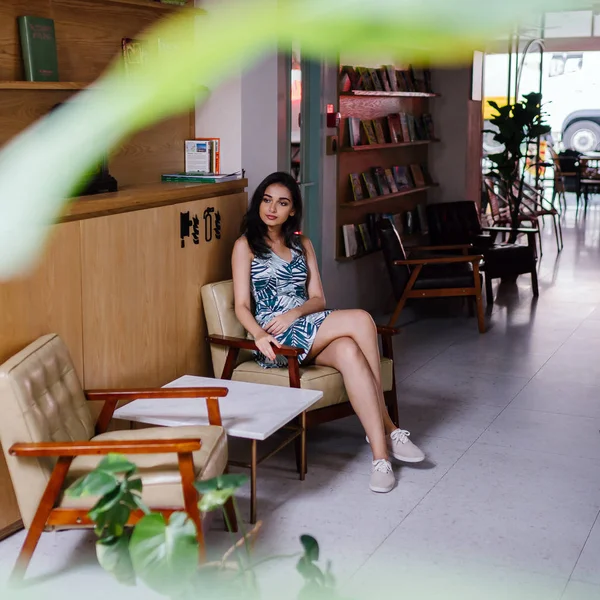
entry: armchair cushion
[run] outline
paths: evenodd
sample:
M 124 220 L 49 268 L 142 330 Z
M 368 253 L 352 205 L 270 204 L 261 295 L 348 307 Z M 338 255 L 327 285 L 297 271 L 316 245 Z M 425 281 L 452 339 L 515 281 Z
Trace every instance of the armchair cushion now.
M 93 437 L 93 441 L 113 441 L 155 439 L 179 439 L 183 438 L 202 439 L 202 448 L 193 454 L 195 474 L 197 480 L 209 479 L 223 473 L 227 465 L 227 439 L 223 428 L 214 426 L 184 426 L 180 427 L 154 427 L 131 430 L 112 431 Z M 137 465 L 143 482 L 143 500 L 149 507 L 172 507 L 180 509 L 184 504 L 181 481 L 176 453 L 139 455 L 127 457 Z M 89 455 L 76 457 L 73 461 L 65 483 L 65 489 L 78 478 L 90 472 L 105 457 Z M 85 509 L 90 508 L 98 501 L 97 497 L 74 498 L 62 495 L 59 507 Z
M 473 269 L 473 265 L 469 262 L 464 262 L 460 263 L 455 263 L 435 265 L 435 264 L 424 266 L 415 283 L 413 289 L 417 290 L 449 288 L 470 288 L 474 286 Z
M 323 392 L 323 397 L 308 410 L 314 410 L 348 401 L 341 374 L 335 369 L 323 366 L 312 365 L 307 367 L 300 367 L 300 382 L 303 389 L 319 390 Z M 238 366 L 234 371 L 232 379 L 237 381 L 289 387 L 289 373 L 287 368 L 277 368 L 265 369 L 261 367 L 254 361 L 247 361 Z M 393 361 L 382 356 L 381 361 L 381 375 L 383 391 L 387 392 L 393 389 Z

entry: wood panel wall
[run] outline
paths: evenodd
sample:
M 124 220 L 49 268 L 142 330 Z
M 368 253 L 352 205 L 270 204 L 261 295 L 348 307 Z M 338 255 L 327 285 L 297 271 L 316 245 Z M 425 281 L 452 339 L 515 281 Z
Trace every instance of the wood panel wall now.
M 158 19 L 168 16 L 174 9 L 154 8 L 149 0 L 148 6 L 124 4 L 102 0 L 0 0 L 0 81 L 20 81 L 24 76 L 17 21 L 19 15 L 35 15 L 54 19 L 60 80 L 66 82 L 93 82 L 113 60 L 120 60 L 122 37 L 143 37 L 143 31 Z M 127 140 L 114 152 L 109 161 L 110 171 L 121 186 L 158 182 L 162 173 L 184 171 L 183 140 L 195 137 L 194 120 L 186 113 L 165 121 Z M 0 146 L 45 114 L 57 103 L 67 101 L 73 92 L 61 90 L 26 90 L 0 90 Z
M 61 224 L 53 227 L 53 235 L 42 261 L 27 277 L 0 285 L 0 362 L 5 360 L 41 335 L 57 332 L 69 348 L 84 388 L 160 386 L 184 374 L 212 375 L 209 349 L 205 341 L 206 333 L 200 291 L 203 284 L 231 278 L 230 257 L 248 201 L 246 192 L 161 207 Z M 0 456 L 0 537 L 18 527 L 19 514 L 4 460 Z M 200 218 L 200 244 L 186 238 L 185 247 L 181 248 L 179 224 L 182 210 Z M 221 239 L 205 243 L 203 213 L 210 206 L 221 214 Z

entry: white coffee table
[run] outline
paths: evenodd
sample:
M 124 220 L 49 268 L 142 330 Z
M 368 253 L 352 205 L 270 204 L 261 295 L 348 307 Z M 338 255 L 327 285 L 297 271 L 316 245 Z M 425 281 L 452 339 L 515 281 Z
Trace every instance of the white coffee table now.
M 300 439 L 300 478 L 304 479 L 306 468 L 306 410 L 322 398 L 323 393 L 319 391 L 249 383 L 195 376 L 184 375 L 163 387 L 226 387 L 229 395 L 219 399 L 219 403 L 223 426 L 229 436 L 251 440 L 251 460 L 250 464 L 230 463 L 251 468 L 251 498 L 250 521 L 256 523 L 256 475 L 257 465 L 273 455 L 294 440 Z M 146 399 L 133 401 L 115 411 L 114 418 L 163 426 L 209 425 L 207 405 L 202 399 L 182 398 L 178 399 Z M 271 452 L 258 461 L 257 454 L 257 442 L 265 440 L 283 428 L 290 429 L 293 433 Z M 289 425 L 297 417 L 298 425 Z

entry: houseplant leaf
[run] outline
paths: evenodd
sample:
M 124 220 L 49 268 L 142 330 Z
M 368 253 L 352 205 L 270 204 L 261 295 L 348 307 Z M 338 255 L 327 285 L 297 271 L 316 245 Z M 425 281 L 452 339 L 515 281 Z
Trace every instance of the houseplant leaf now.
M 359 0 L 282 0 L 276 8 L 265 0 L 214 3 L 210 14 L 197 21 L 193 9 L 182 9 L 150 29 L 144 37 L 149 41 L 162 39 L 169 51 L 148 53 L 148 60 L 126 75 L 117 60 L 94 85 L 11 140 L 0 152 L 0 280 L 9 278 L 32 267 L 39 255 L 50 232 L 49 225 L 55 222 L 74 193 L 101 158 L 126 137 L 168 116 L 188 110 L 197 99 L 201 89 L 197 82 L 213 86 L 234 70 L 260 57 L 277 43 L 290 44 L 294 41 L 302 45 L 303 55 L 335 60 L 339 52 L 349 50 L 366 58 L 392 52 L 406 61 L 448 63 L 469 58 L 473 50 L 480 47 L 499 32 L 511 30 L 518 17 L 528 17 L 541 10 L 552 10 L 567 4 L 573 10 L 580 0 L 508 0 L 492 3 L 470 0 L 380 0 L 374 4 Z
M 134 527 L 129 546 L 129 551 L 136 574 L 149 587 L 164 595 L 173 596 L 184 590 L 198 568 L 198 545 L 195 526 L 185 513 L 176 512 L 171 515 L 168 524 L 161 514 L 150 514 L 143 517 Z
M 125 585 L 133 586 L 136 582 L 136 577 L 135 573 L 129 552 L 129 539 L 126 535 L 121 537 L 112 539 L 109 543 L 101 541 L 96 542 L 96 552 L 99 564 L 118 581 Z

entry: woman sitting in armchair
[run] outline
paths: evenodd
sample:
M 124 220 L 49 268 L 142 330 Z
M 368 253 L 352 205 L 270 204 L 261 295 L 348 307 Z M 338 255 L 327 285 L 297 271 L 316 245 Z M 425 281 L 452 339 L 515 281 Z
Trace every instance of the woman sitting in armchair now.
M 243 234 L 235 243 L 232 260 L 236 317 L 253 337 L 258 348 L 256 359 L 265 368 L 285 366 L 285 357 L 276 355 L 273 348 L 288 345 L 302 348 L 304 352 L 299 357 L 300 362 L 333 367 L 341 373 L 351 403 L 366 432 L 373 456 L 370 489 L 375 492 L 390 492 L 396 483 L 389 459 L 390 455 L 400 461 L 415 463 L 424 460 L 423 452 L 408 439 L 409 432 L 395 427 L 385 405 L 380 376 L 380 360 L 376 326 L 368 313 L 361 310 L 327 310 L 315 253 L 310 241 L 298 233 L 302 220 L 302 200 L 299 186 L 290 174 L 279 172 L 267 176 L 256 189 L 243 223 Z

